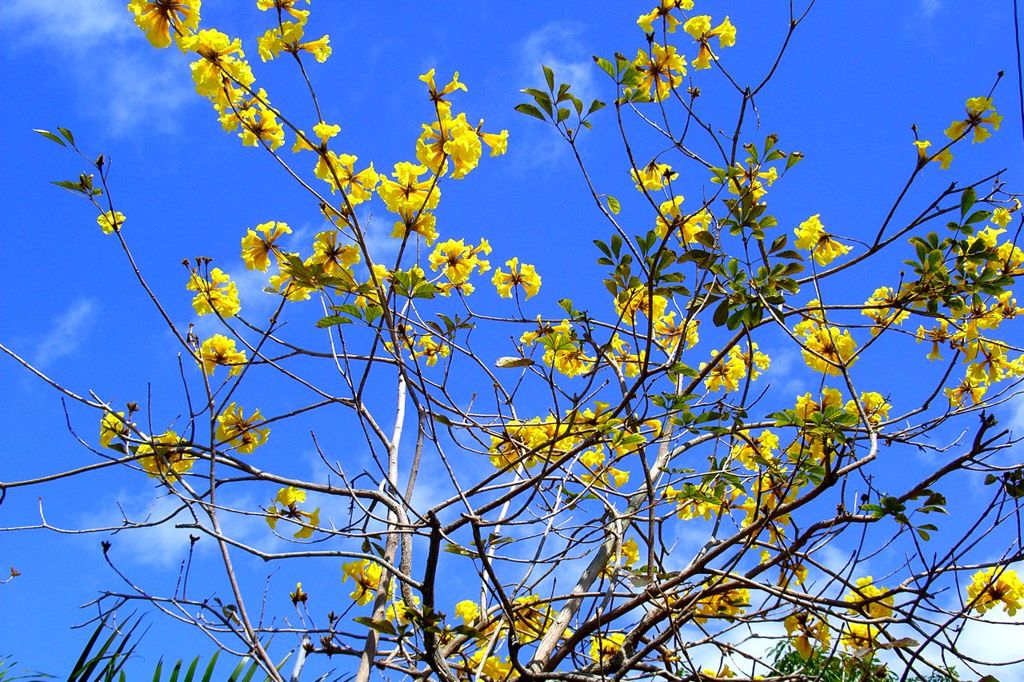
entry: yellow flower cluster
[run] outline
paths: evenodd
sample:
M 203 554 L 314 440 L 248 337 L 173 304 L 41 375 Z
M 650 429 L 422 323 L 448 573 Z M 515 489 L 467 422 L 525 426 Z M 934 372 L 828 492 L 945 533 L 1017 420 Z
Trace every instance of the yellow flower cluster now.
M 711 61 L 719 59 L 711 50 L 710 44 L 711 38 L 718 38 L 719 48 L 735 46 L 736 30 L 731 23 L 727 15 L 718 26 L 712 28 L 711 16 L 705 15 L 699 15 L 690 18 L 685 22 L 683 27 L 684 31 L 692 36 L 699 44 L 698 56 L 693 62 L 693 67 L 698 70 L 710 68 Z
M 185 289 L 196 292 L 192 302 L 193 307 L 198 315 L 202 316 L 216 312 L 219 316 L 228 318 L 237 315 L 241 308 L 236 284 L 232 281 L 229 275 L 218 268 L 212 268 L 209 272 L 209 278 L 204 278 L 197 270 L 191 273 L 189 281 Z
M 808 310 L 803 315 L 803 319 L 793 327 L 795 335 L 803 337 L 802 355 L 807 365 L 814 370 L 832 375 L 840 375 L 843 368 L 849 367 L 856 361 L 857 345 L 849 330 L 840 328 L 826 324 L 823 309 L 819 301 L 811 299 L 806 306 Z
M 479 257 L 491 253 L 491 248 L 486 239 L 481 239 L 479 245 L 475 246 L 466 245 L 462 239 L 456 240 L 450 239 L 438 244 L 428 258 L 431 269 L 439 272 L 448 281 L 437 284 L 442 295 L 450 295 L 453 289 L 467 295 L 474 291 L 474 287 L 468 282 L 474 268 L 481 274 L 490 269 L 490 262 Z
M 380 589 L 383 572 L 382 566 L 377 562 L 367 559 L 362 559 L 343 564 L 342 569 L 343 573 L 342 580 L 343 584 L 351 577 L 354 583 L 354 588 L 350 596 L 358 605 L 365 605 L 369 603 Z
M 752 343 L 746 352 L 740 345 L 733 346 L 723 358 L 719 358 L 709 370 L 705 379 L 705 387 L 710 391 L 717 391 L 723 389 L 727 392 L 738 391 L 741 381 L 748 377 L 753 381 L 759 378 L 760 372 L 768 369 L 770 365 L 770 357 L 759 351 L 757 343 Z M 710 363 L 702 362 L 699 370 L 703 372 L 708 369 Z M 712 351 L 712 358 L 718 357 L 717 351 Z
M 234 340 L 219 334 L 215 334 L 203 342 L 197 354 L 197 361 L 207 375 L 212 375 L 217 366 L 229 366 L 229 376 L 239 375 L 248 361 L 244 350 L 237 350 Z
M 849 612 L 855 614 L 872 619 L 882 619 L 891 618 L 893 611 L 894 597 L 889 591 L 876 585 L 870 575 L 856 580 L 853 590 L 843 598 L 850 605 Z
M 149 476 L 173 482 L 177 480 L 180 474 L 188 472 L 192 467 L 196 459 L 187 448 L 186 441 L 178 436 L 176 432 L 171 429 L 158 436 L 153 436 L 139 446 L 136 452 L 139 463 Z
M 1024 584 L 1015 571 L 1002 566 L 996 566 L 976 572 L 972 577 L 971 582 L 967 587 L 967 594 L 970 606 L 979 613 L 984 613 L 999 606 L 1010 616 L 1014 616 L 1021 607 L 1024 600 Z
M 267 509 L 265 519 L 270 528 L 276 530 L 278 521 L 283 518 L 299 526 L 293 537 L 300 539 L 308 539 L 319 526 L 319 507 L 310 512 L 300 509 L 299 505 L 306 501 L 306 491 L 295 487 L 288 486 L 279 489 L 272 506 Z
M 221 441 L 229 444 L 241 453 L 250 454 L 258 447 L 266 443 L 270 429 L 256 426 L 264 420 L 258 408 L 250 416 L 245 418 L 243 408 L 232 401 L 217 418 L 217 424 L 216 437 Z
M 795 228 L 794 232 L 797 238 L 795 245 L 799 248 L 811 251 L 813 259 L 820 265 L 825 266 L 837 258 L 850 252 L 852 248 L 838 242 L 826 231 L 820 220 L 820 214 L 815 214 Z
M 785 618 L 784 626 L 794 648 L 804 660 L 808 659 L 814 648 L 819 647 L 827 650 L 830 640 L 830 631 L 826 622 L 815 614 L 804 611 L 798 611 Z
M 509 267 L 509 272 L 505 273 L 500 267 L 496 269 L 492 278 L 492 282 L 496 288 L 498 295 L 503 298 L 513 298 L 512 290 L 521 288 L 524 292 L 527 300 L 538 293 L 541 285 L 541 278 L 537 273 L 534 266 L 526 263 L 520 264 L 518 258 L 514 257 L 504 263 Z
M 642 49 L 638 49 L 637 55 L 632 64 L 633 68 L 641 75 L 637 87 L 639 92 L 644 93 L 650 100 L 661 101 L 667 99 L 671 92 L 682 84 L 682 79 L 687 74 L 685 58 L 679 54 L 674 46 L 664 46 L 652 41 L 650 53 Z
M 719 591 L 700 599 L 695 606 L 694 621 L 699 624 L 703 624 L 710 618 L 730 618 L 742 614 L 744 610 L 749 604 L 749 590 L 745 588 L 734 588 L 729 590 Z
M 540 342 L 544 348 L 543 363 L 569 377 L 573 377 L 588 374 L 594 366 L 595 358 L 588 356 L 582 346 L 571 323 L 567 319 L 553 326 L 538 322 L 538 330 L 523 332 L 519 342 L 528 347 Z

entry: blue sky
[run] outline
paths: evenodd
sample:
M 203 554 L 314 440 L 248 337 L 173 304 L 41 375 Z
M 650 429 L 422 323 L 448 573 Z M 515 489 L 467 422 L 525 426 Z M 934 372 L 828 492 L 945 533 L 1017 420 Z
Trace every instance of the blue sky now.
M 110 158 L 115 196 L 129 220 L 126 228 L 135 256 L 176 321 L 193 321 L 181 259 L 203 255 L 239 274 L 238 241 L 246 228 L 271 219 L 286 221 L 307 241 L 320 226 L 314 206 L 280 176 L 270 159 L 221 132 L 208 104 L 193 92 L 186 59 L 174 50 L 156 52 L 133 26 L 121 3 L 109 0 L 8 0 L 0 6 L 1 128 L 6 132 L 0 166 L 5 204 L 3 251 L 8 274 L 0 299 L 0 340 L 76 392 L 97 391 L 104 399 L 142 401 L 151 389 L 158 423 L 171 423 L 180 400 L 175 346 L 112 242 L 98 231 L 92 209 L 48 182 L 78 176 L 79 160 L 31 132 L 33 128 L 70 127 L 83 150 Z M 633 54 L 644 39 L 633 20 L 649 7 L 643 2 L 492 3 L 488 2 L 413 3 L 381 3 L 373 8 L 321 0 L 313 4 L 312 31 L 330 32 L 335 56 L 312 70 L 329 121 L 341 123 L 345 149 L 383 170 L 409 157 L 425 111 L 417 75 L 434 66 L 442 77 L 457 69 L 470 88 L 458 103 L 492 130 L 509 129 L 509 154 L 483 163 L 465 182 L 445 186 L 446 220 L 453 236 L 490 239 L 494 266 L 515 254 L 537 266 L 545 285 L 530 311 L 553 315 L 558 298 L 588 301 L 601 289 L 591 239 L 607 237 L 567 150 L 544 126 L 513 111 L 520 87 L 541 84 L 539 63 L 546 63 L 584 98 L 610 99 L 609 82 L 591 62 L 591 55 Z M 974 179 L 1004 167 L 1011 190 L 1024 184 L 1010 1 L 929 0 L 864 2 L 819 4 L 797 34 L 776 79 L 758 102 L 762 133 L 778 132 L 783 147 L 807 154 L 772 202 L 782 225 L 791 227 L 815 212 L 839 235 L 868 235 L 913 165 L 912 123 L 935 142 L 969 97 L 987 93 L 999 69 L 1007 73 L 994 98 L 1005 118 L 1003 130 L 983 146 L 961 146 L 952 173 L 927 172 L 917 196 L 927 197 L 955 178 Z M 24 575 L 0 589 L 0 655 L 12 653 L 27 667 L 63 674 L 84 634 L 67 629 L 90 615 L 76 608 L 118 581 L 102 560 L 98 537 L 32 532 L 0 534 L 0 566 L 15 565 Z M 93 461 L 74 435 L 94 444 L 95 416 L 71 406 L 67 422 L 56 393 L 5 357 L 0 369 L 7 396 L 0 420 L 5 436 L 0 481 L 39 475 Z M 36 489 L 11 491 L 0 510 L 0 526 L 38 524 L 40 504 L 50 524 L 67 528 L 118 523 L 118 503 L 134 518 L 170 509 L 150 480 L 128 475 L 99 475 Z M 729 14 L 738 28 L 738 45 L 725 55 L 742 80 L 754 80 L 783 35 L 786 3 L 699 3 L 711 15 Z M 253 42 L 269 21 L 248 3 L 207 1 L 203 20 L 244 38 L 259 79 L 279 102 L 299 101 L 292 72 L 282 64 L 259 64 Z M 114 554 L 132 574 L 162 586 L 174 579 L 188 531 L 167 529 L 114 537 Z M 627 214 L 636 201 L 607 115 L 581 146 L 599 185 L 622 199 Z M 211 651 L 197 635 L 153 616 L 139 669 L 151 669 L 160 651 L 170 658 Z M 777 355 L 773 381 L 812 391 L 814 381 L 800 378 L 798 354 Z M 244 305 L 267 316 L 272 310 L 255 278 L 240 278 Z M 290 453 L 295 471 L 317 476 L 315 452 L 304 444 Z M 394 253 L 385 220 L 369 221 L 378 254 Z M 242 559 L 251 587 L 257 590 L 273 567 Z M 262 519 L 239 520 L 240 537 L 262 538 Z M 851 299 L 864 300 L 876 283 L 845 280 Z M 308 583 L 338 591 L 336 565 Z M 1003 406 L 1004 419 L 1024 427 L 1024 406 Z M 294 585 L 293 569 L 284 567 L 272 580 L 277 589 Z M 261 497 L 238 496 L 229 502 L 250 509 L 267 502 Z M 267 397 L 267 412 L 288 402 L 289 394 Z M 708 84 L 708 109 L 727 111 Z M 912 374 L 899 388 L 912 401 L 915 387 Z M 877 372 L 894 371 L 894 366 L 878 360 Z

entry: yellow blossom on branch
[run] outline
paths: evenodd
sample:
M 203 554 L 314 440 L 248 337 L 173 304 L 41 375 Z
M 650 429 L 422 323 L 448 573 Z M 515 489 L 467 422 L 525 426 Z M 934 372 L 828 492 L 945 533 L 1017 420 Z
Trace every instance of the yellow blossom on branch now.
M 359 605 L 365 605 L 371 601 L 380 587 L 382 575 L 382 568 L 380 564 L 367 559 L 344 563 L 342 567 L 343 573 L 342 580 L 343 584 L 351 577 L 355 585 L 350 597 Z
M 160 435 L 151 437 L 137 448 L 136 454 L 139 463 L 149 476 L 156 478 L 164 478 L 170 482 L 176 481 L 179 475 L 191 470 L 196 458 L 187 449 L 185 440 L 179 437 L 175 431 L 169 430 Z
M 125 223 L 126 219 L 125 215 L 118 211 L 107 211 L 97 216 L 97 222 L 104 234 L 110 234 L 116 231 L 120 231 L 121 226 Z
M 710 62 L 719 58 L 711 51 L 710 42 L 711 38 L 718 38 L 720 48 L 730 47 L 735 44 L 736 30 L 727 15 L 718 26 L 712 28 L 711 16 L 705 15 L 698 15 L 687 20 L 683 26 L 684 30 L 694 38 L 699 44 L 698 56 L 693 62 L 693 67 L 698 70 L 710 68 Z
M 537 294 L 541 285 L 541 277 L 537 274 L 534 266 L 529 264 L 520 264 L 518 258 L 514 257 L 505 262 L 510 271 L 506 274 L 500 267 L 495 270 L 492 281 L 496 288 L 499 296 L 503 298 L 512 298 L 512 289 L 522 287 L 527 299 Z
M 144 31 L 151 44 L 158 48 L 168 47 L 173 39 L 180 43 L 181 39 L 197 29 L 200 19 L 201 0 L 130 0 L 128 7 L 137 26 Z
M 220 334 L 215 334 L 203 342 L 197 354 L 197 360 L 207 375 L 212 375 L 217 366 L 229 366 L 229 376 L 234 376 L 241 373 L 247 361 L 245 351 L 237 350 L 234 340 Z
M 820 214 L 815 214 L 798 226 L 794 231 L 797 238 L 795 245 L 799 248 L 811 251 L 814 259 L 818 264 L 824 266 L 829 264 L 836 258 L 850 252 L 851 248 L 836 241 L 824 228 L 820 220 Z
M 193 307 L 198 315 L 206 315 L 214 312 L 223 317 L 234 317 L 240 310 L 240 304 L 238 296 L 237 286 L 231 279 L 229 275 L 218 268 L 212 268 L 209 273 L 209 279 L 203 277 L 196 271 L 192 272 L 185 289 L 196 292 L 192 302 Z
M 1014 616 L 1024 603 L 1024 583 L 1020 579 L 1015 571 L 1002 566 L 995 566 L 977 572 L 973 575 L 970 583 L 967 587 L 967 594 L 970 607 L 982 614 L 998 606 L 1010 616 Z
M 258 408 L 249 417 L 245 417 L 243 408 L 232 401 L 217 418 L 217 424 L 216 437 L 220 440 L 228 443 L 240 453 L 250 454 L 258 447 L 266 443 L 269 433 L 269 428 L 259 428 L 258 425 L 264 420 Z
M 286 223 L 274 221 L 259 224 L 253 229 L 249 229 L 241 241 L 242 259 L 247 269 L 265 271 L 269 268 L 271 254 L 280 255 L 281 251 L 277 243 L 284 235 L 291 234 L 292 230 Z

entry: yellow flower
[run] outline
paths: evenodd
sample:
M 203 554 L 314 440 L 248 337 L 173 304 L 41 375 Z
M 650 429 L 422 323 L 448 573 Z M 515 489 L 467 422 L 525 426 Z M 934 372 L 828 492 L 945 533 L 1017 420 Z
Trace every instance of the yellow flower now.
M 844 647 L 855 650 L 866 649 L 873 649 L 876 645 L 876 641 L 879 633 L 879 629 L 876 625 L 861 623 L 849 622 L 845 625 L 841 639 L 841 643 Z
M 849 331 L 845 329 L 841 330 L 835 327 L 825 327 L 817 326 L 805 336 L 804 347 L 801 351 L 806 364 L 814 370 L 832 375 L 841 375 L 841 367 L 848 367 L 854 363 L 857 348 L 856 343 Z
M 481 259 L 479 255 L 488 255 L 492 250 L 486 239 L 481 239 L 480 244 L 475 247 L 466 245 L 463 240 L 446 240 L 438 244 L 428 258 L 432 270 L 439 271 L 452 283 L 457 284 L 466 283 L 475 267 L 481 274 L 490 269 L 489 261 Z
M 794 231 L 797 238 L 795 245 L 799 248 L 810 250 L 814 259 L 818 264 L 823 266 L 828 264 L 836 258 L 849 252 L 852 248 L 835 241 L 829 233 L 825 231 L 820 219 L 820 214 L 815 214 L 798 226 Z
M 649 164 L 638 170 L 630 169 L 631 176 L 638 191 L 654 191 L 662 189 L 678 175 L 668 164 L 660 164 L 652 160 Z
M 128 7 L 137 26 L 145 32 L 151 44 L 159 48 L 169 47 L 172 38 L 180 42 L 181 38 L 197 29 L 200 19 L 201 0 L 130 0 Z
M 872 619 L 884 619 L 892 616 L 894 599 L 886 590 L 875 585 L 871 576 L 866 576 L 856 580 L 855 589 L 845 596 L 843 600 L 850 604 L 849 612 Z
M 239 135 L 244 146 L 258 147 L 262 141 L 273 151 L 284 144 L 284 131 L 275 111 L 257 103 L 257 105 L 238 113 L 238 119 L 242 126 L 242 130 Z
M 431 68 L 425 73 L 419 76 L 419 80 L 427 84 L 430 94 L 432 102 L 439 102 L 446 96 L 453 93 L 457 90 L 468 91 L 467 87 L 463 83 L 459 82 L 459 72 L 454 72 L 451 81 L 447 84 L 439 91 L 435 82 L 435 69 Z
M 388 607 L 385 614 L 387 619 L 394 621 L 402 625 L 406 625 L 410 623 L 410 617 L 415 614 L 416 608 L 420 602 L 419 598 L 416 595 L 412 595 L 411 605 L 407 605 L 403 599 L 399 599 L 392 602 Z
M 658 294 L 651 295 L 649 288 L 643 285 L 638 285 L 634 288 L 621 292 L 615 299 L 615 310 L 622 320 L 632 325 L 636 325 L 636 315 L 639 313 L 652 320 L 657 320 L 665 314 L 668 302 L 666 298 Z
M 433 335 L 427 334 L 419 337 L 413 349 L 413 357 L 427 358 L 425 364 L 431 367 L 436 365 L 439 358 L 450 356 L 450 346 L 442 341 L 438 341 Z
M 465 624 L 470 624 L 477 620 L 480 616 L 480 609 L 476 602 L 469 600 L 462 600 L 456 604 L 455 609 L 456 616 L 462 619 Z
M 716 28 L 711 28 L 711 17 L 707 15 L 698 15 L 687 20 L 683 26 L 684 30 L 694 38 L 699 44 L 698 56 L 693 62 L 694 68 L 699 70 L 710 68 L 711 59 L 717 60 L 717 56 L 712 53 L 709 41 L 714 37 L 718 38 L 720 48 L 730 47 L 735 44 L 736 29 L 731 23 L 727 15 Z
M 300 0 L 257 0 L 257 8 L 264 11 L 271 9 L 276 9 L 280 11 L 286 12 L 302 24 L 308 20 L 309 10 L 298 10 L 293 6 Z M 310 0 L 306 0 L 307 4 Z
M 124 412 L 106 412 L 101 420 L 100 427 L 100 444 L 104 447 L 109 447 L 114 438 L 124 438 L 130 434 L 130 430 L 126 421 Z
M 888 414 L 891 406 L 882 395 L 876 392 L 862 392 L 860 395 L 860 402 L 870 424 L 875 426 L 888 418 Z M 855 416 L 859 416 L 856 403 L 850 399 L 846 404 L 844 409 L 847 413 Z
M 283 51 L 297 56 L 299 52 L 304 51 L 313 54 L 317 61 L 323 63 L 328 59 L 332 52 L 329 42 L 329 36 L 325 35 L 314 41 L 302 42 L 305 21 L 298 22 L 282 22 L 279 27 L 271 28 L 257 39 L 258 49 L 261 59 L 267 61 L 275 58 Z
M 192 304 L 197 314 L 201 316 L 215 312 L 222 317 L 234 317 L 240 310 L 240 304 L 238 296 L 237 285 L 231 280 L 229 275 L 217 268 L 212 268 L 209 273 L 209 279 L 204 278 L 198 272 L 192 271 L 186 290 L 197 292 L 193 299 Z
M 700 599 L 696 604 L 694 616 L 694 621 L 699 624 L 705 623 L 709 617 L 719 617 L 728 618 L 743 613 L 744 608 L 749 605 L 749 591 L 745 588 L 736 588 L 722 592 L 718 592 Z
M 140 445 L 137 450 L 138 461 L 148 475 L 154 478 L 165 478 L 170 482 L 176 481 L 179 474 L 183 474 L 191 469 L 195 460 L 185 445 L 186 441 L 178 436 L 172 429 L 158 436 L 152 437 L 146 442 Z
M 1010 616 L 1016 615 L 1017 610 L 1022 608 L 1022 600 L 1024 600 L 1024 585 L 1015 571 L 1001 566 L 995 566 L 980 571 L 974 574 L 970 583 L 967 587 L 968 599 L 973 609 L 982 614 L 998 605 Z
M 365 605 L 371 601 L 379 589 L 382 576 L 382 565 L 370 560 L 364 559 L 343 564 L 342 568 L 343 572 L 342 580 L 343 584 L 350 576 L 356 585 L 350 596 L 358 605 Z
M 225 34 L 214 29 L 204 29 L 182 40 L 182 47 L 199 55 L 200 59 L 193 61 L 190 66 L 197 93 L 212 100 L 216 109 L 221 112 L 230 108 L 232 104 L 240 95 L 234 92 L 236 85 L 246 89 L 255 82 L 255 77 L 244 57 L 240 39 L 231 39 Z
M 317 234 L 313 243 L 314 252 L 310 259 L 310 264 L 321 265 L 325 274 L 329 276 L 336 276 L 348 271 L 354 265 L 359 262 L 361 258 L 359 248 L 356 244 L 338 244 L 339 231 L 332 229 Z
M 982 142 L 991 136 L 991 131 L 999 129 L 1003 117 L 997 113 L 990 97 L 971 97 L 966 102 L 966 109 L 967 117 L 962 120 L 954 121 L 945 131 L 945 135 L 950 138 L 956 140 L 960 138 L 968 132 L 973 131 L 972 143 Z M 985 125 L 991 126 L 991 130 L 983 126 Z
M 705 230 L 710 221 L 710 214 L 704 208 L 695 215 L 687 216 L 680 210 L 685 198 L 681 195 L 677 195 L 660 203 L 655 225 L 655 231 L 660 238 L 664 238 L 679 229 L 679 237 L 684 244 L 694 243 L 696 233 L 701 230 Z
M 483 143 L 489 147 L 491 157 L 503 155 L 507 152 L 508 140 L 508 130 L 504 129 L 497 133 L 490 133 L 478 132 Z
M 125 215 L 118 211 L 107 211 L 97 216 L 97 222 L 104 234 L 109 234 L 115 231 L 120 231 L 121 226 L 125 223 L 126 219 Z
M 639 90 L 645 93 L 655 101 L 661 101 L 667 98 L 672 91 L 682 83 L 682 79 L 686 74 L 686 61 L 677 51 L 674 46 L 663 46 L 657 43 L 652 43 L 650 55 L 642 49 L 638 49 L 637 56 L 632 65 L 640 74 Z
M 217 418 L 218 424 L 216 434 L 217 439 L 230 444 L 239 452 L 249 454 L 266 442 L 269 434 L 269 428 L 259 428 L 255 426 L 264 420 L 258 408 L 248 419 L 244 415 L 244 410 L 232 401 Z
M 511 271 L 507 274 L 499 267 L 494 273 L 492 280 L 500 297 L 505 298 L 511 298 L 513 287 L 522 287 L 527 299 L 537 294 L 541 285 L 541 277 L 537 274 L 534 266 L 529 264 L 519 264 L 518 258 L 514 257 L 505 262 Z
M 358 157 L 347 154 L 336 155 L 332 150 L 320 154 L 314 170 L 314 175 L 324 181 L 330 186 L 332 193 L 339 189 L 346 194 L 349 204 L 355 206 L 370 199 L 374 190 L 381 178 L 375 171 L 372 163 L 366 168 L 358 172 L 353 168 Z
M 425 209 L 432 210 L 438 206 L 441 191 L 432 177 L 421 181 L 418 177 L 428 171 L 427 167 L 406 162 L 395 163 L 393 175 L 395 180 L 381 177 L 378 193 L 390 212 L 414 214 Z
M 242 259 L 247 269 L 253 270 L 266 271 L 270 263 L 269 257 L 271 253 L 281 255 L 280 247 L 275 243 L 280 239 L 293 231 L 286 223 L 274 221 L 259 224 L 253 229 L 249 229 L 241 241 L 242 253 Z
M 824 649 L 828 647 L 830 640 L 830 632 L 826 622 L 816 615 L 808 612 L 797 612 L 784 619 L 784 626 L 794 648 L 805 661 L 809 657 L 816 644 Z
M 987 386 L 982 383 L 973 377 L 967 376 L 956 386 L 943 389 L 944 394 L 948 399 L 950 406 L 956 408 L 963 407 L 967 398 L 970 397 L 972 405 L 980 403 L 987 390 Z
M 642 15 L 638 18 L 636 23 L 645 33 L 650 34 L 654 33 L 653 23 L 659 19 L 664 19 L 667 32 L 674 32 L 680 20 L 670 12 L 674 9 L 681 10 L 689 10 L 693 9 L 693 0 L 660 0 L 659 5 L 646 14 Z
M 991 219 L 991 222 L 999 227 L 1004 228 L 1011 222 L 1012 218 L 1010 211 L 1002 207 L 998 207 L 994 209 Z
M 910 312 L 905 307 L 905 303 L 901 301 L 899 295 L 890 287 L 883 286 L 876 289 L 865 303 L 865 308 L 861 313 L 875 322 L 877 326 L 872 326 L 872 336 L 876 335 L 888 327 L 900 324 L 910 316 Z
M 245 351 L 237 351 L 234 340 L 219 334 L 215 334 L 203 342 L 197 356 L 197 360 L 207 375 L 212 375 L 218 365 L 230 367 L 228 376 L 234 376 L 241 373 L 247 361 Z
M 279 489 L 275 499 L 275 505 L 268 508 L 265 519 L 269 527 L 275 530 L 278 520 L 282 518 L 297 524 L 299 528 L 292 536 L 297 539 L 308 539 L 319 526 L 319 507 L 310 512 L 302 510 L 297 506 L 306 501 L 306 491 L 289 486 Z
M 610 664 L 622 650 L 626 635 L 620 632 L 604 634 L 599 633 L 590 639 L 590 658 L 602 666 Z
M 455 119 L 443 117 L 434 125 L 423 125 L 423 131 L 417 141 L 416 150 L 417 159 L 435 174 L 439 176 L 447 172 L 447 163 L 450 159 L 455 167 L 451 178 L 461 179 L 477 166 L 482 153 L 482 140 L 475 127 L 467 121 L 464 113 L 460 113 Z M 500 145 L 500 141 L 495 139 L 495 144 Z

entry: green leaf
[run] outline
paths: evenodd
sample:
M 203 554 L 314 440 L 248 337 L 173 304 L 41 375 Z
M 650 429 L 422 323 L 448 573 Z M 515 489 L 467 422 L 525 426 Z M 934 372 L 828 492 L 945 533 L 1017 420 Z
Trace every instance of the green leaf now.
M 506 356 L 504 357 L 500 357 L 496 360 L 495 365 L 498 368 L 514 368 L 527 367 L 536 364 L 531 358 Z
M 220 651 L 218 649 L 213 655 L 210 660 L 208 664 L 201 682 L 210 682 L 217 660 L 219 656 Z
M 51 132 L 43 129 L 33 129 L 33 133 L 34 132 L 58 144 L 63 147 L 67 146 L 64 141 L 59 138 L 58 136 Z
M 57 129 L 66 140 L 73 146 L 75 145 L 74 137 L 70 130 L 62 127 L 58 127 Z
M 327 328 L 338 325 L 352 323 L 351 319 L 343 316 L 331 315 L 332 316 L 327 316 L 320 319 L 315 323 L 317 328 Z
M 962 191 L 960 208 L 961 212 L 961 218 L 965 217 L 976 202 L 977 196 L 973 187 L 969 187 Z
M 588 117 L 591 114 L 604 108 L 606 105 L 605 103 L 596 99 L 592 101 L 587 113 Z
M 554 91 L 554 75 L 552 69 L 545 65 L 542 65 L 542 68 L 547 86 L 549 91 Z
M 398 634 L 394 627 L 390 622 L 381 620 L 375 620 L 369 617 L 360 616 L 354 618 L 354 621 L 379 632 L 393 636 Z
M 619 214 L 621 210 L 621 205 L 617 198 L 611 195 L 606 195 L 606 199 L 608 206 L 609 210 L 614 214 Z
M 593 58 L 594 62 L 606 73 L 611 77 L 615 79 L 615 70 L 613 65 L 608 60 L 595 55 Z
M 527 103 L 522 103 L 515 106 L 514 110 L 520 113 L 534 117 L 542 121 L 547 121 L 545 117 L 537 107 Z

